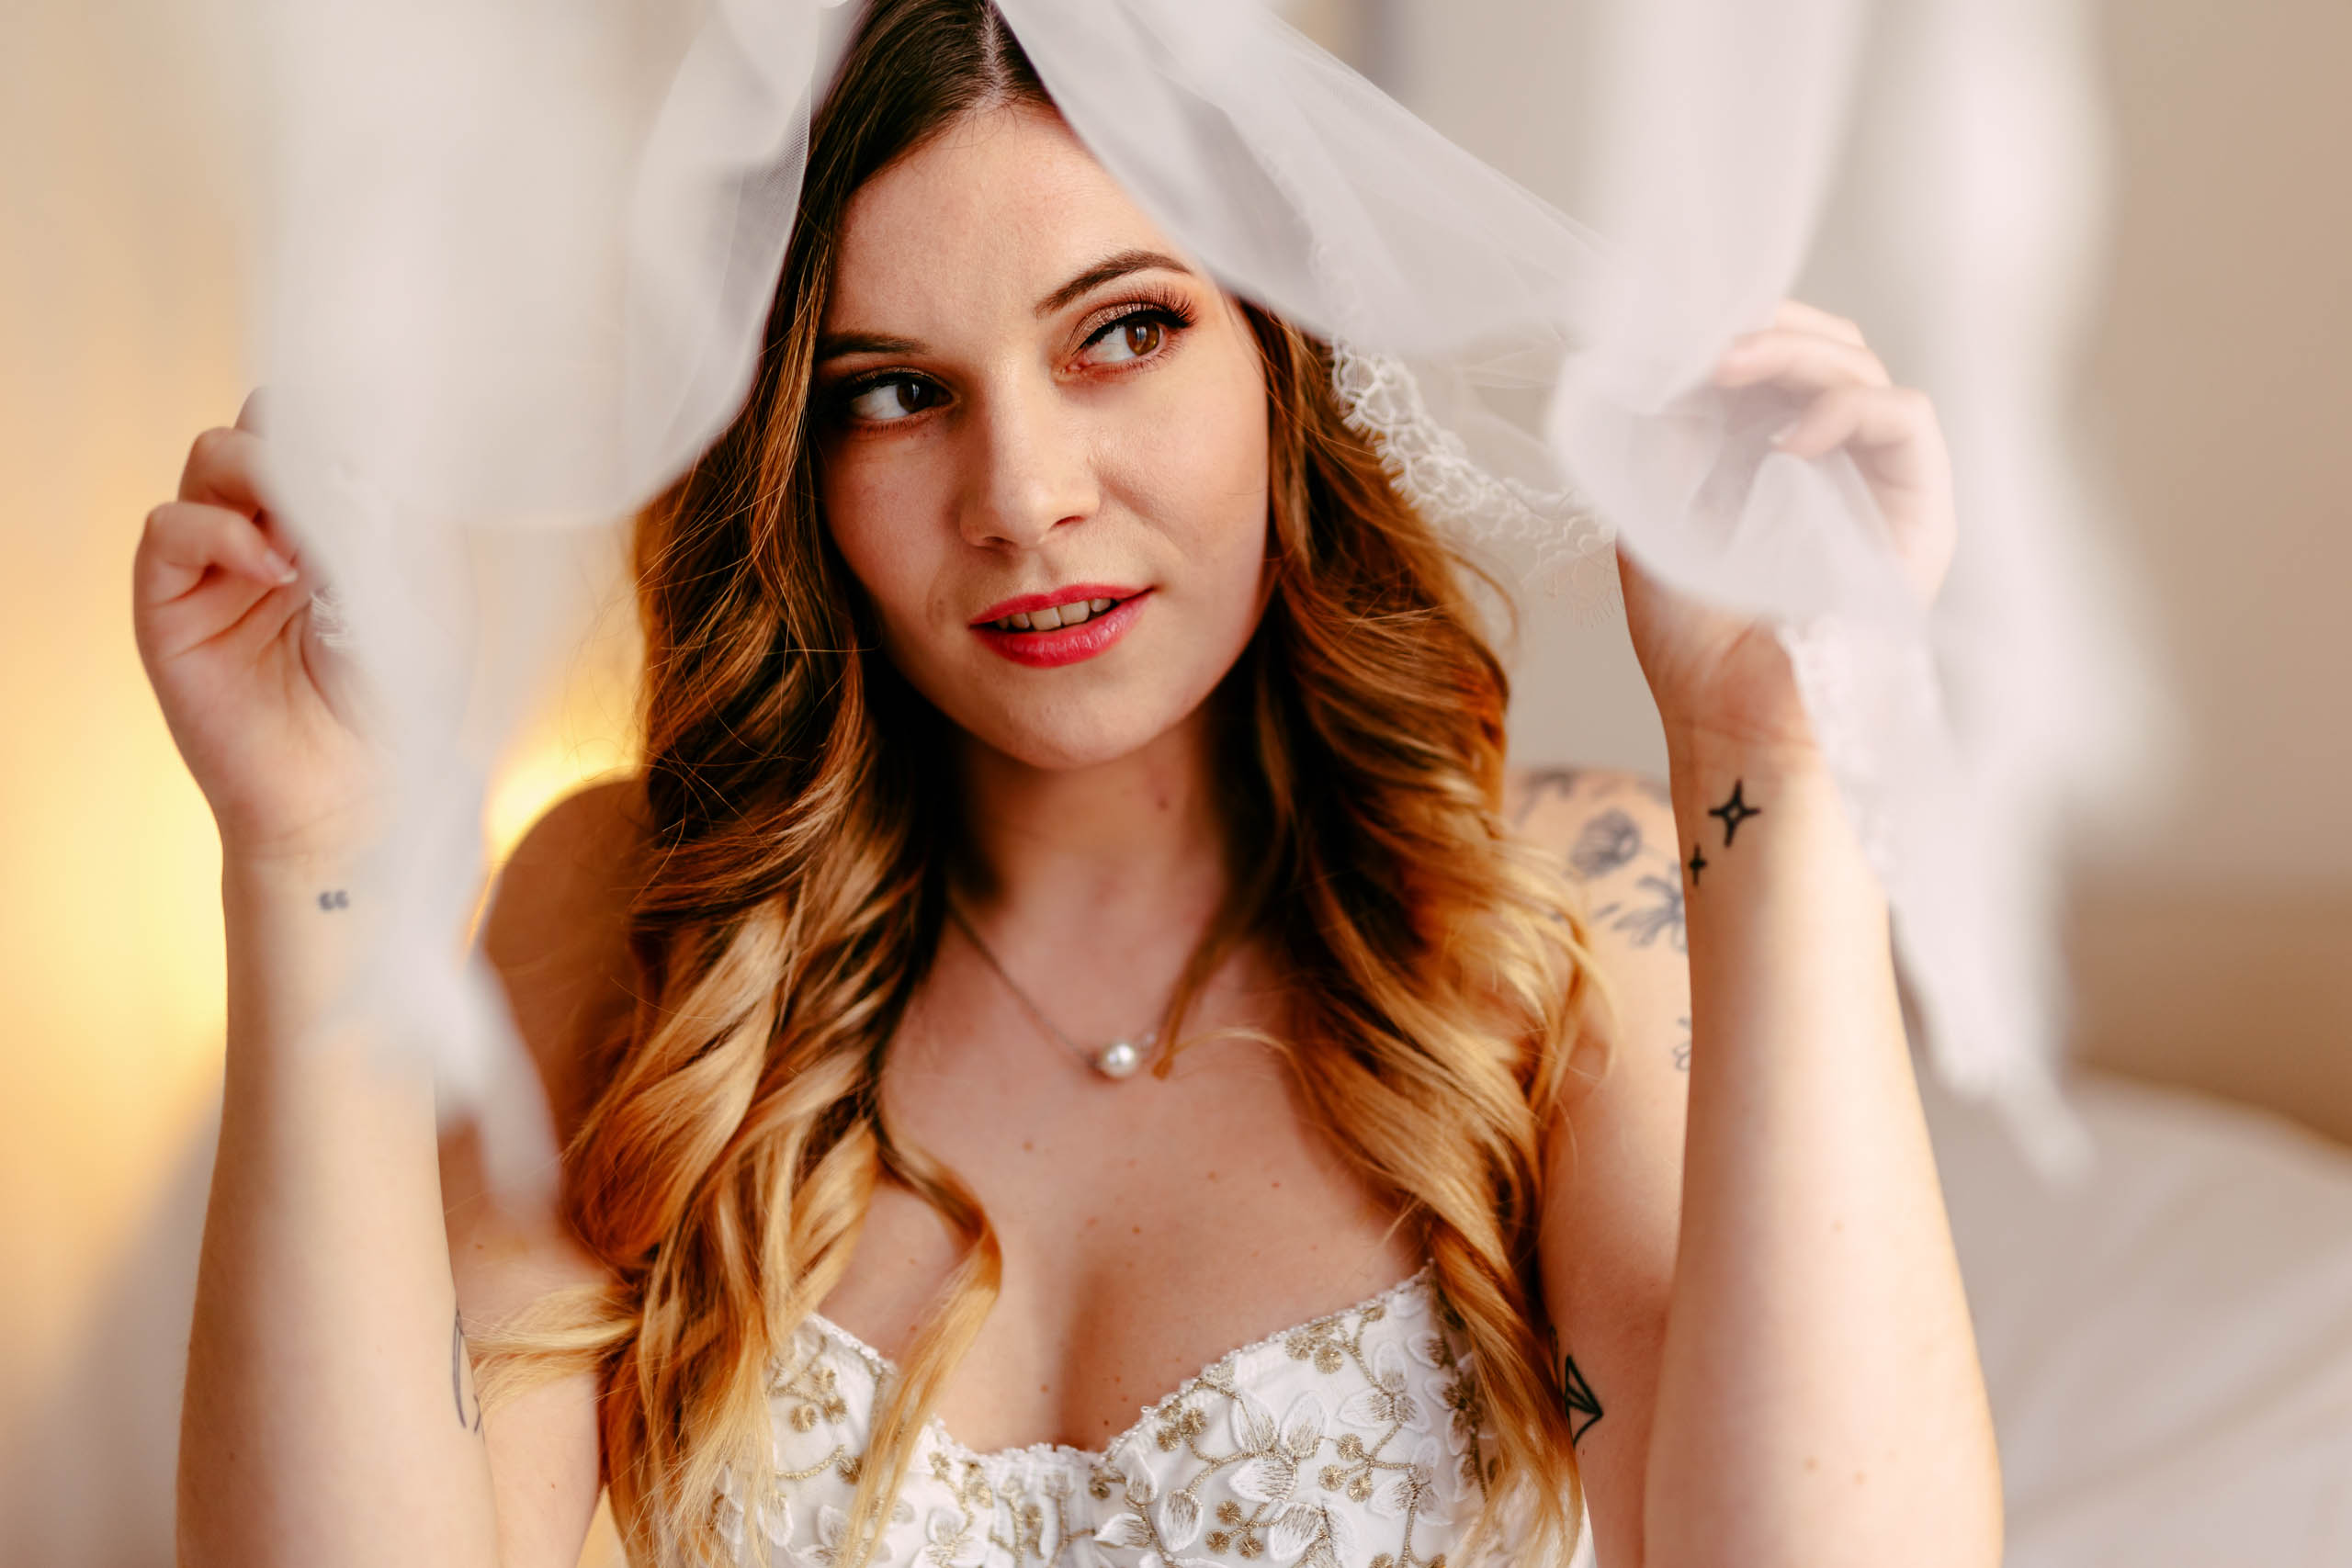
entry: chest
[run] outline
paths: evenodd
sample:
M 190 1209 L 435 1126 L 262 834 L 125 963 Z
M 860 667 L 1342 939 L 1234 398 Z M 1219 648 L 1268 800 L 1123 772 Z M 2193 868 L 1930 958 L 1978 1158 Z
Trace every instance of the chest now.
M 1018 1017 L 977 1006 L 955 1033 L 910 1032 L 895 1044 L 884 1100 L 896 1134 L 955 1173 L 987 1214 L 1003 1253 L 1001 1291 L 975 1343 L 944 1386 L 935 1414 L 959 1440 L 983 1451 L 1050 1441 L 1091 1450 L 1131 1426 L 1140 1410 L 1235 1347 L 1369 1296 L 1410 1274 L 1420 1261 L 1418 1234 L 1399 1226 L 1305 1102 L 1282 1055 L 1258 1040 L 1193 1037 L 1167 1077 L 1107 1080 Z M 823 1304 L 823 1314 L 890 1357 L 902 1358 L 959 1258 L 960 1241 L 927 1201 L 888 1182 L 877 1190 L 846 1276 Z M 1273 1021 L 1229 1006 L 1208 1021 L 1261 1028 Z
M 1095 1451 L 1050 1446 L 975 1450 L 934 1419 L 916 1435 L 890 1508 L 878 1562 L 928 1562 L 944 1568 L 1153 1568 L 1153 1564 L 1294 1563 L 1309 1568 L 1385 1562 L 1403 1568 L 1463 1565 L 1465 1530 L 1487 1499 L 1493 1435 L 1471 1376 L 1465 1345 L 1442 1320 L 1427 1270 L 1372 1298 L 1232 1350 L 1162 1398 Z M 831 1562 L 840 1557 L 854 1472 L 870 1457 L 871 1413 L 893 1366 L 875 1349 L 820 1320 L 803 1325 L 784 1357 L 770 1394 L 777 1441 L 775 1471 L 757 1486 L 734 1486 L 720 1512 L 721 1528 L 741 1542 L 762 1537 L 793 1563 Z M 1494 1560 L 1519 1561 L 1508 1509 Z

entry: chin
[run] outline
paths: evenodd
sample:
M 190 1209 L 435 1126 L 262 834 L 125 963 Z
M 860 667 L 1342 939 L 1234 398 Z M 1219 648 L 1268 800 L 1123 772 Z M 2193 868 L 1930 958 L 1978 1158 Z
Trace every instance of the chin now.
M 986 654 L 987 662 L 944 660 L 933 669 L 911 669 L 904 660 L 893 660 L 921 695 L 966 738 L 1017 764 L 1045 772 L 1073 772 L 1108 764 L 1144 750 L 1191 722 L 1240 657 L 1249 638 L 1243 635 L 1226 656 L 1175 661 L 1162 649 L 1137 648 L 1121 669 L 1075 667 L 1049 671 L 1023 671 Z
M 1135 693 L 1101 692 L 1067 703 L 1023 705 L 1019 710 L 960 713 L 942 705 L 942 711 L 967 737 L 1017 763 L 1044 772 L 1075 772 L 1114 762 L 1145 750 L 1191 718 L 1206 694 L 1205 691 L 1187 698 L 1166 693 L 1152 698 Z

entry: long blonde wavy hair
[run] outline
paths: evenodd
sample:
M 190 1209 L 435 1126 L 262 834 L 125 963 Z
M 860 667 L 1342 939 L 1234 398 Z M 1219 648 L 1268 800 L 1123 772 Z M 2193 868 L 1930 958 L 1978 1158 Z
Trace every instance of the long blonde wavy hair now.
M 890 1039 L 931 960 L 944 912 L 946 726 L 880 655 L 872 612 L 831 540 L 817 499 L 810 380 L 843 211 L 859 186 L 966 114 L 1050 97 L 987 0 L 875 0 L 813 124 L 800 209 L 752 396 L 708 454 L 637 519 L 633 551 L 647 655 L 642 693 L 644 874 L 628 915 L 639 1000 L 633 1017 L 591 1054 L 598 1090 L 563 1159 L 566 1216 L 614 1282 L 561 1295 L 478 1345 L 490 1399 L 568 1371 L 597 1374 L 606 1483 L 632 1560 L 667 1564 L 722 1559 L 720 1491 L 753 1499 L 769 1455 L 767 1386 L 774 1358 L 842 1277 L 876 1182 L 895 1179 L 933 1205 L 964 1241 L 963 1258 L 881 1399 L 858 1472 L 844 1568 L 867 1560 L 936 1395 L 997 1298 L 1001 1256 L 987 1215 L 958 1177 L 892 1131 L 878 1089 Z M 1212 697 L 1226 750 L 1233 890 L 1191 960 L 1160 1032 L 1173 1042 L 1203 984 L 1237 943 L 1258 943 L 1293 980 L 1283 1050 L 1306 1098 L 1363 1173 L 1422 1235 L 1442 1303 L 1475 1352 L 1476 1386 L 1494 1431 L 1485 1492 L 1531 1497 L 1534 1550 L 1571 1545 L 1581 1491 L 1559 1379 L 1538 1329 L 1542 1146 L 1592 984 L 1580 908 L 1556 868 L 1515 842 L 1500 816 L 1507 682 L 1466 588 L 1481 575 L 1404 502 L 1334 399 L 1328 346 L 1247 303 L 1268 387 L 1272 597 L 1249 647 Z

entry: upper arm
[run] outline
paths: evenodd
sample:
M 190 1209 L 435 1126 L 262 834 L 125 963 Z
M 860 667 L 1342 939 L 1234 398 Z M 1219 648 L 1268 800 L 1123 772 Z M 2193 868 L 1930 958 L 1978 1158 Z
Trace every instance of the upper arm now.
M 574 794 L 548 810 L 500 870 L 479 940 L 506 990 L 511 1014 L 545 1089 L 559 1141 L 569 1137 L 594 1095 L 587 1046 L 631 1004 L 625 933 L 629 848 L 628 785 L 605 783 Z M 494 1485 L 503 1568 L 571 1568 L 578 1562 L 602 1489 L 595 1386 L 585 1373 L 541 1384 L 480 1416 Z M 443 1135 L 441 1149 L 443 1197 L 460 1320 L 469 1325 L 496 1321 L 560 1286 L 600 1280 L 604 1268 L 571 1234 L 549 1190 L 529 1197 L 493 1190 L 485 1178 L 474 1129 L 459 1125 Z
M 1678 831 L 1664 784 L 1652 778 L 1615 770 L 1591 770 L 1521 780 L 1514 816 L 1522 837 L 1560 855 L 1589 909 L 1588 942 L 1595 965 L 1606 975 L 1615 1008 L 1588 1010 L 1588 1029 L 1609 1046 L 1605 1071 L 1571 1073 L 1566 1100 L 1548 1137 L 1540 1263 L 1556 1354 L 1570 1361 L 1589 1399 L 1573 1417 L 1599 1560 L 1623 1568 L 1640 1564 L 1648 1433 L 1678 1248 L 1690 1046 L 1690 986 Z

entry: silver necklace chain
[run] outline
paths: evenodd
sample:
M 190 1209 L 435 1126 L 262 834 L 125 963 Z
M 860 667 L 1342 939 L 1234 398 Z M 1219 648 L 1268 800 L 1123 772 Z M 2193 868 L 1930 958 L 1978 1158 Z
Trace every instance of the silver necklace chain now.
M 1158 1039 L 1157 1026 L 1133 1039 L 1118 1038 L 1093 1049 L 1080 1044 L 1063 1031 L 1014 979 L 966 918 L 953 898 L 946 905 L 948 915 L 1009 990 L 1042 1029 L 1103 1077 L 1116 1081 L 1131 1077 L 1144 1061 Z

